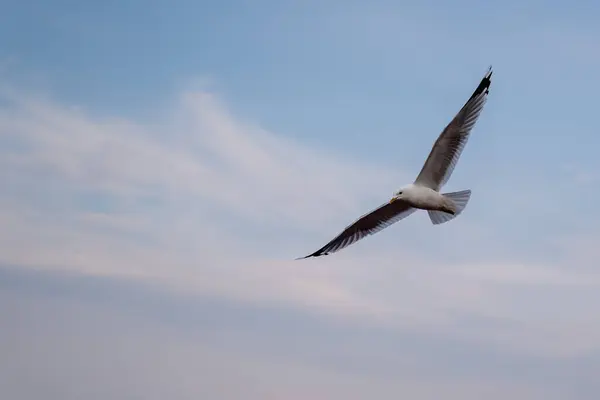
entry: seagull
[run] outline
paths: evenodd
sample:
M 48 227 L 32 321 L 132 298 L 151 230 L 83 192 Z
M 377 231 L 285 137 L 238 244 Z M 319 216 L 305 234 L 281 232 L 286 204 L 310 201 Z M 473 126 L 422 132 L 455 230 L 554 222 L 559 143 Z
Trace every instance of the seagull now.
M 419 209 L 427 211 L 432 224 L 437 225 L 450 221 L 459 215 L 465 208 L 471 196 L 471 189 L 441 194 L 440 189 L 447 183 L 468 140 L 470 134 L 486 102 L 491 82 L 492 70 L 491 65 L 485 75 L 469 99 L 441 133 L 433 146 L 427 159 L 415 181 L 395 192 L 391 199 L 387 202 L 356 220 L 328 243 L 313 253 L 298 259 L 328 255 L 339 251 L 365 237 L 374 234 L 407 217 Z

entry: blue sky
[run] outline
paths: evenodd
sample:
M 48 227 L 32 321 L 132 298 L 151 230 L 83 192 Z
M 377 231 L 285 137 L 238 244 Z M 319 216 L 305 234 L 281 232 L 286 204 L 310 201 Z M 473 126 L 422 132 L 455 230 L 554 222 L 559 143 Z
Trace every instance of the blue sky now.
M 600 10 L 595 2 L 476 2 L 240 1 L 214 2 L 115 1 L 95 3 L 8 2 L 0 16 L 0 246 L 0 315 L 10 335 L 0 335 L 2 384 L 15 399 L 52 398 L 182 398 L 257 399 L 409 397 L 417 399 L 594 398 L 599 388 L 594 373 L 600 366 L 600 321 L 593 307 L 599 300 L 600 274 L 596 272 L 600 234 L 594 200 L 600 183 L 595 93 L 600 90 L 597 17 Z M 489 100 L 446 190 L 473 189 L 467 211 L 450 224 L 434 227 L 422 212 L 331 257 L 303 262 L 290 261 L 319 247 L 355 218 L 388 199 L 395 190 L 414 179 L 439 132 L 464 103 L 491 63 L 495 69 Z

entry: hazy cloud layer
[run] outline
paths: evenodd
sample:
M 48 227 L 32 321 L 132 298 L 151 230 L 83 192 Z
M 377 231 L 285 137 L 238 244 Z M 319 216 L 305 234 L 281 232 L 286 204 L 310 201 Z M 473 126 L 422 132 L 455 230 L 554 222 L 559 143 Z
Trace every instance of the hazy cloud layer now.
M 0 59 L 0 73 L 6 77 L 0 91 L 0 353 L 0 387 L 9 399 L 301 399 L 364 398 L 457 399 L 595 399 L 600 388 L 600 317 L 599 228 L 595 210 L 598 176 L 594 93 L 598 90 L 595 22 L 529 4 L 413 6 L 378 3 L 369 7 L 348 6 L 348 2 L 321 2 L 322 13 L 282 2 L 276 13 L 244 23 L 244 7 L 235 18 L 220 9 L 193 13 L 177 7 L 133 9 L 140 28 L 115 20 L 116 11 L 73 10 L 69 15 L 26 20 L 57 40 L 28 58 L 29 35 L 1 34 L 22 52 Z M 473 197 L 466 212 L 450 224 L 434 227 L 422 212 L 329 258 L 293 261 L 317 248 L 357 217 L 387 200 L 395 189 L 414 178 L 433 141 L 491 62 L 496 69 L 491 98 L 447 190 L 473 189 Z M 27 62 L 52 65 L 64 90 L 30 91 L 41 86 L 25 72 L 13 81 L 7 75 Z M 174 80 L 182 89 L 170 98 L 163 89 Z M 175 20 L 197 34 L 180 33 L 172 24 Z M 188 76 L 199 71 L 210 75 L 189 83 Z M 179 17 L 155 22 L 170 9 Z M 143 78 L 126 80 L 127 72 Z
M 51 273 L 21 272 L 3 267 L 0 271 L 0 310 L 5 328 L 0 345 L 5 361 L 0 362 L 0 379 L 5 395 L 17 399 L 38 399 L 41 393 L 48 399 L 107 398 L 124 399 L 134 397 L 153 399 L 166 398 L 291 399 L 308 397 L 322 399 L 337 398 L 362 399 L 373 396 L 388 398 L 407 396 L 416 399 L 461 399 L 521 397 L 531 399 L 593 398 L 599 387 L 596 377 L 598 354 L 558 359 L 508 352 L 472 341 L 448 337 L 445 332 L 411 333 L 314 316 L 301 311 L 273 306 L 259 307 L 205 297 L 168 294 L 139 283 L 102 278 L 90 278 Z M 465 321 L 475 329 L 482 321 Z

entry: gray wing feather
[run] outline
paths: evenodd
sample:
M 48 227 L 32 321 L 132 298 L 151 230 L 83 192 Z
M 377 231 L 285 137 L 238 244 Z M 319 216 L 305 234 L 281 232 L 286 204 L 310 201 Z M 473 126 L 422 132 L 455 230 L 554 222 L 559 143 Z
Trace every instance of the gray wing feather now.
M 487 73 L 464 106 L 442 132 L 434 144 L 430 153 L 426 161 L 415 182 L 429 187 L 438 190 L 448 181 L 469 138 L 470 133 L 474 126 L 486 102 L 491 82 L 492 69 L 490 68 Z
M 417 210 L 408 204 L 400 199 L 392 203 L 386 203 L 361 217 L 353 223 L 345 228 L 341 233 L 320 249 L 309 255 L 301 258 L 315 257 L 330 254 L 339 251 L 365 237 L 374 234 L 410 215 Z

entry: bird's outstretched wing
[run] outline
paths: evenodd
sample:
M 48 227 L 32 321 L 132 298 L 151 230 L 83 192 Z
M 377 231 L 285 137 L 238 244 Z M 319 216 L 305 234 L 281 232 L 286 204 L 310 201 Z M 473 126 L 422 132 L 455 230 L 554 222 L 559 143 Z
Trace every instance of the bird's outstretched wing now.
M 369 235 L 376 233 L 398 221 L 410 215 L 417 210 L 402 200 L 397 200 L 393 202 L 384 204 L 369 213 L 364 215 L 347 227 L 336 237 L 320 249 L 307 256 L 298 258 L 301 259 L 331 254 L 340 250 Z
M 444 129 L 434 144 L 430 153 L 423 167 L 415 181 L 417 183 L 438 190 L 448 181 L 461 154 L 468 140 L 470 133 L 480 114 L 487 99 L 491 82 L 492 70 L 491 65 L 486 74 L 469 99 L 448 125 Z

